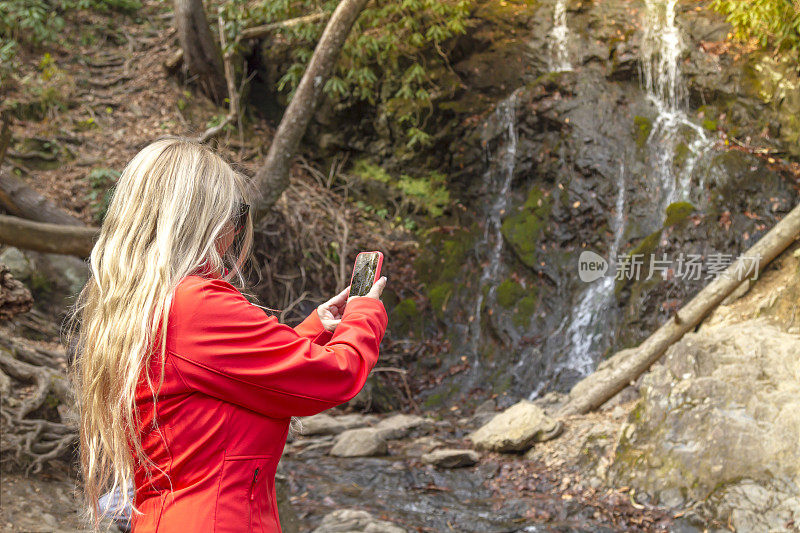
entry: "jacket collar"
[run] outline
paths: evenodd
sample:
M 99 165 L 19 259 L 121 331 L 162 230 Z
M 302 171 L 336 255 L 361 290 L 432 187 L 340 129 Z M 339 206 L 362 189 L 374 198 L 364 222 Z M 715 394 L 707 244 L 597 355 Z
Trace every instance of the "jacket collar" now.
M 219 272 L 218 270 L 214 269 L 212 265 L 207 261 L 206 261 L 199 267 L 190 274 L 208 278 L 218 279 L 222 279 L 227 273 L 227 269 L 223 268 L 223 272 Z

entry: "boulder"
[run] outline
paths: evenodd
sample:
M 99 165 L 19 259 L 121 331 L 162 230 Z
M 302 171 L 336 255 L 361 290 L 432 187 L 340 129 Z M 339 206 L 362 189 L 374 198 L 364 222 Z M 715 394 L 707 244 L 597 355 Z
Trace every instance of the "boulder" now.
M 434 450 L 435 449 L 443 446 L 443 442 L 432 436 L 423 436 L 412 440 L 409 442 L 402 443 L 400 447 L 400 452 L 407 457 L 420 457 Z
M 378 430 L 371 428 L 361 428 L 357 429 L 346 430 L 338 436 L 333 447 L 329 453 L 334 456 L 341 457 L 357 457 L 387 455 L 388 447 L 385 439 Z
M 610 476 L 615 483 L 629 485 L 654 502 L 676 507 L 703 500 L 713 502 L 711 517 L 733 525 L 738 530 L 770 530 L 776 524 L 800 520 L 798 503 L 800 474 L 800 336 L 788 333 L 763 319 L 708 328 L 687 335 L 668 350 L 662 361 L 644 376 L 640 390 L 641 398 L 622 430 Z
M 341 433 L 347 429 L 339 420 L 330 415 L 323 413 L 307 417 L 300 419 L 302 425 L 299 433 L 304 436 L 323 435 L 332 435 Z
M 462 449 L 438 449 L 425 454 L 421 458 L 423 463 L 432 465 L 443 468 L 455 468 L 471 466 L 478 462 L 480 458 L 480 454 L 474 450 Z
M 413 430 L 419 430 L 423 432 L 430 431 L 434 426 L 434 422 L 430 419 L 415 415 L 398 414 L 382 420 L 374 428 L 381 433 L 384 439 L 399 439 L 405 437 Z
M 375 422 L 376 417 L 372 415 L 351 414 L 335 416 L 323 413 L 312 416 L 301 418 L 302 427 L 300 434 L 304 436 L 323 435 L 334 435 L 339 434 L 348 429 L 370 426 Z
M 369 513 L 362 510 L 340 509 L 327 514 L 323 518 L 320 526 L 313 530 L 313 533 L 406 533 L 406 530 L 390 522 L 377 519 Z
M 344 429 L 351 429 L 359 427 L 364 427 L 373 425 L 378 418 L 373 415 L 366 415 L 355 413 L 351 414 L 341 415 L 334 418 L 346 428 Z
M 13 247 L 7 247 L 0 255 L 0 262 L 6 265 L 13 276 L 17 279 L 23 281 L 29 280 L 34 271 L 34 267 L 30 259 L 21 251 L 17 248 Z
M 521 452 L 527 450 L 536 442 L 542 442 L 556 437 L 563 428 L 562 424 L 546 415 L 543 410 L 530 401 L 523 400 L 498 414 L 468 437 L 478 449 L 502 452 Z

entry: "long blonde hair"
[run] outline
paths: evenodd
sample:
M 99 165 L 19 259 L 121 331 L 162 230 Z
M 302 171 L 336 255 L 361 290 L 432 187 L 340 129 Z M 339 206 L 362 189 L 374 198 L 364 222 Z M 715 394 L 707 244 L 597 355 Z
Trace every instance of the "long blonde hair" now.
M 138 429 L 140 421 L 135 402 L 136 387 L 143 370 L 155 402 L 164 375 L 164 359 L 170 297 L 181 279 L 203 267 L 219 272 L 230 270 L 224 277 L 242 284 L 241 268 L 251 249 L 253 229 L 249 215 L 236 251 L 231 247 L 223 257 L 217 247 L 217 239 L 232 230 L 231 222 L 240 212 L 242 203 L 250 203 L 250 190 L 248 180 L 209 148 L 194 141 L 178 137 L 166 137 L 149 144 L 128 163 L 118 181 L 90 261 L 90 278 L 80 295 L 74 309 L 70 333 L 77 355 L 70 372 L 76 388 L 80 418 L 80 458 L 88 518 L 97 526 L 101 517 L 97 501 L 103 492 L 121 487 L 124 505 L 134 499 L 128 488 L 138 464 L 154 466 L 144 453 Z M 161 378 L 154 384 L 148 370 L 155 353 L 161 353 Z

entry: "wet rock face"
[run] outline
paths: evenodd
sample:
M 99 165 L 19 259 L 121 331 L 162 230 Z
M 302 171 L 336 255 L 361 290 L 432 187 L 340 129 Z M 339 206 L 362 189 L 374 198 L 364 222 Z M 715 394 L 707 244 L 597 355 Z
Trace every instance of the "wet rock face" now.
M 452 235 L 437 234 L 421 244 L 422 258 L 416 268 L 438 320 L 453 342 L 452 358 L 444 366 L 454 366 L 465 353 L 481 364 L 474 381 L 455 377 L 462 393 L 479 382 L 524 397 L 532 393 L 569 390 L 585 373 L 570 358 L 583 351 L 595 366 L 606 355 L 641 342 L 709 280 L 679 278 L 675 273 L 680 256 L 701 256 L 705 266 L 712 254 L 736 256 L 748 249 L 797 203 L 797 193 L 790 180 L 763 157 L 736 149 L 734 140 L 772 147 L 779 153 L 792 153 L 792 124 L 782 125 L 779 110 L 765 100 L 780 95 L 772 82 L 779 65 L 766 66 L 763 59 L 722 52 L 729 27 L 721 15 L 695 3 L 679 2 L 674 17 L 683 45 L 678 58 L 686 95 L 679 107 L 682 120 L 668 127 L 641 78 L 645 6 L 640 2 L 567 2 L 568 50 L 572 71 L 550 72 L 547 59 L 553 2 L 530 3 L 526 16 L 517 16 L 514 22 L 530 28 L 524 83 L 515 94 L 513 177 L 501 221 L 503 247 L 500 263 L 490 283 L 479 284 L 493 242 L 481 244 L 488 229 L 486 206 L 492 205 L 500 180 L 488 179 L 510 148 L 508 125 L 489 112 L 479 120 L 464 120 L 437 136 L 451 158 L 446 168 L 451 194 L 469 208 L 455 214 Z M 594 308 L 581 307 L 593 294 L 577 275 L 577 260 L 583 249 L 605 256 L 634 254 L 672 261 L 672 274 L 647 280 L 646 268 L 639 281 L 617 283 L 602 294 Z M 666 171 L 688 191 L 668 203 L 670 186 L 661 179 Z M 667 135 L 675 145 L 666 163 L 659 160 Z M 794 105 L 794 77 L 783 105 Z M 453 387 L 448 381 L 436 394 L 450 395 Z M 474 321 L 480 321 L 480 336 L 474 333 Z M 593 338 L 590 349 L 580 339 Z M 476 294 L 483 294 L 481 305 L 476 305 Z M 621 214 L 616 201 L 623 195 Z M 719 132 L 728 133 L 728 145 Z
M 641 399 L 622 432 L 610 476 L 615 483 L 630 485 L 663 505 L 675 506 L 710 498 L 713 504 L 708 511 L 724 521 L 731 517 L 737 530 L 768 530 L 776 523 L 784 523 L 793 518 L 789 510 L 800 509 L 800 445 L 800 336 L 788 333 L 763 320 L 752 320 L 733 325 L 713 327 L 686 336 L 669 350 L 662 361 L 644 377 L 641 388 Z

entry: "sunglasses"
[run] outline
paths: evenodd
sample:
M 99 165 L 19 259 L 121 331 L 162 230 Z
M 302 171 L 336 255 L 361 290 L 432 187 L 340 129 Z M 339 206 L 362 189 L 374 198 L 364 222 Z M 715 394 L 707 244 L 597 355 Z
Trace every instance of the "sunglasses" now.
M 239 202 L 237 212 L 233 219 L 234 232 L 237 233 L 241 232 L 246 226 L 250 209 L 250 205 L 245 203 Z

